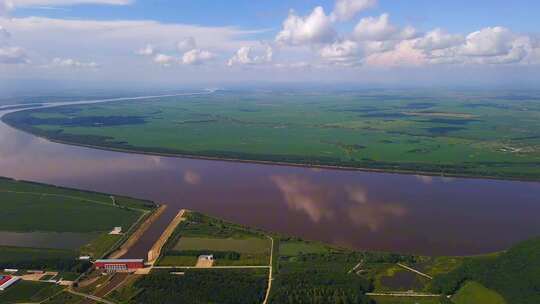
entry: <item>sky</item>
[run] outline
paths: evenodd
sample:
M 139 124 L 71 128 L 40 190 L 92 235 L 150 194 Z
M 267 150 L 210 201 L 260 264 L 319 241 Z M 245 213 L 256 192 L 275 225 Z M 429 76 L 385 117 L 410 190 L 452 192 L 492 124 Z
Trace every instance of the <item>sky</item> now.
M 31 89 L 40 84 L 63 84 L 128 87 L 136 85 L 155 86 L 210 86 L 259 82 L 276 83 L 345 83 L 359 85 L 436 85 L 441 86 L 464 85 L 537 85 L 540 74 L 540 23 L 538 16 L 540 1 L 524 0 L 468 0 L 288 0 L 196 0 L 0 0 L 0 83 L 0 92 L 14 87 Z

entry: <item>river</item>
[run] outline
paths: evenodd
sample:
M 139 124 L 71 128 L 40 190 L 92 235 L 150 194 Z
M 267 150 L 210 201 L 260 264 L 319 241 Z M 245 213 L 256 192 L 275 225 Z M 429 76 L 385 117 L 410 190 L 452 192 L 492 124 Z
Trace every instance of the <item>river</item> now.
M 462 178 L 452 178 L 308 168 L 166 157 L 107 151 L 56 143 L 19 131 L 0 122 L 0 176 L 148 199 L 168 206 L 166 213 L 144 234 L 140 242 L 128 253 L 127 257 L 146 257 L 146 253 L 168 223 L 181 208 L 196 210 L 239 223 L 286 234 L 362 250 L 379 250 L 431 255 L 466 255 L 486 253 L 505 249 L 517 242 L 540 234 L 540 183 Z

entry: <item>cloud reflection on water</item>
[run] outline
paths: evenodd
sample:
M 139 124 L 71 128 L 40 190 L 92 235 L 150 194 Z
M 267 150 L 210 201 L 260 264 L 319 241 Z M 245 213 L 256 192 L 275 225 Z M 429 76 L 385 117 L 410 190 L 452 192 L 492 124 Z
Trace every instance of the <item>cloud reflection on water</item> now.
M 201 175 L 198 173 L 192 170 L 189 170 L 189 169 L 184 172 L 184 176 L 183 178 L 186 183 L 190 185 L 197 185 L 201 183 Z
M 271 181 L 274 183 L 281 193 L 289 209 L 303 212 L 309 217 L 311 221 L 317 224 L 325 220 L 330 222 L 335 221 L 348 224 L 342 221 L 347 221 L 351 224 L 357 227 L 367 228 L 369 231 L 374 232 L 382 228 L 389 219 L 396 219 L 407 215 L 407 209 L 398 204 L 382 202 L 369 199 L 368 190 L 360 185 L 338 185 L 332 186 L 327 183 L 323 184 L 318 184 L 308 178 L 295 175 L 275 175 L 270 177 Z

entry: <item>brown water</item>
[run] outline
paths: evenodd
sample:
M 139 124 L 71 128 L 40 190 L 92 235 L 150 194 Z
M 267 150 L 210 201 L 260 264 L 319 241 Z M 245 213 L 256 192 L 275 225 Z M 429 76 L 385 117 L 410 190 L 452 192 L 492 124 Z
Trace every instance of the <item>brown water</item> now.
M 381 250 L 425 254 L 463 255 L 485 253 L 504 249 L 521 240 L 540 235 L 540 183 L 452 178 L 330 170 L 162 157 L 105 151 L 53 143 L 13 129 L 2 123 L 0 127 L 0 176 L 4 176 L 90 190 L 140 197 L 169 205 L 167 212 L 143 237 L 136 247 L 128 253 L 128 257 L 146 257 L 147 251 L 179 209 L 186 208 L 203 212 L 239 223 L 287 234 L 358 249 Z

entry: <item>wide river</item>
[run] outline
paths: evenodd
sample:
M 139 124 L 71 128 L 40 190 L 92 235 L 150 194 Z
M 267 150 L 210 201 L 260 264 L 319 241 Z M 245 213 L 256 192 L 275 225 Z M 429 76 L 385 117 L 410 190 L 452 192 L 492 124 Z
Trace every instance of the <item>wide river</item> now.
M 502 250 L 521 240 L 540 235 L 540 183 L 457 178 L 451 178 L 306 168 L 164 157 L 106 151 L 55 143 L 21 132 L 0 122 L 0 176 L 144 198 L 168 205 L 166 213 L 150 228 L 137 245 L 128 253 L 128 257 L 146 257 L 146 253 L 168 223 L 181 208 L 196 210 L 239 223 L 313 240 L 318 240 L 357 249 L 392 251 L 432 255 L 470 255 Z

